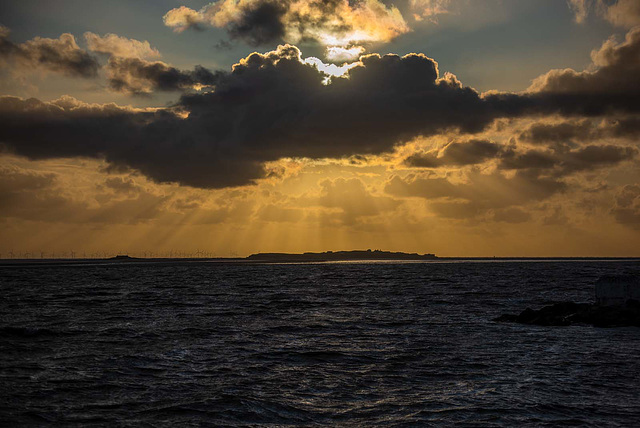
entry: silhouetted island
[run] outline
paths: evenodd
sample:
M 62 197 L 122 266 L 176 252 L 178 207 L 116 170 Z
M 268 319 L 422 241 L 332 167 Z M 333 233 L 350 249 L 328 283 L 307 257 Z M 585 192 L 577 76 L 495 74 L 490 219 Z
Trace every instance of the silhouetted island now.
M 434 260 L 438 258 L 433 254 L 422 254 L 414 253 L 394 252 L 368 249 L 370 250 L 330 251 L 318 253 L 306 252 L 301 254 L 283 253 L 259 253 L 248 256 L 245 260 L 264 262 L 318 262 L 333 261 L 378 260 L 418 261 L 427 260 Z
M 109 259 L 107 260 L 118 261 L 123 261 L 136 260 L 137 258 L 129 256 L 130 255 L 116 255 L 116 256 Z

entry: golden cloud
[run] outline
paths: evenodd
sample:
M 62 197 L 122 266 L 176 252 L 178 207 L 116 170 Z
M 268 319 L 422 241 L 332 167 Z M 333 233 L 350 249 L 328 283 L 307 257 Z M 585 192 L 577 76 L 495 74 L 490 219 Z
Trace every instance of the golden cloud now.
M 364 0 L 357 2 L 350 2 L 346 0 L 321 1 L 317 0 L 295 0 L 290 2 L 262 0 L 221 0 L 210 4 L 197 11 L 183 6 L 170 10 L 164 17 L 164 23 L 175 31 L 181 32 L 188 28 L 197 28 L 203 24 L 227 29 L 232 37 L 242 39 L 254 45 L 258 45 L 275 41 L 284 41 L 288 43 L 296 43 L 306 40 L 315 40 L 327 46 L 346 47 L 369 42 L 387 42 L 411 30 L 396 6 L 387 6 L 379 0 Z

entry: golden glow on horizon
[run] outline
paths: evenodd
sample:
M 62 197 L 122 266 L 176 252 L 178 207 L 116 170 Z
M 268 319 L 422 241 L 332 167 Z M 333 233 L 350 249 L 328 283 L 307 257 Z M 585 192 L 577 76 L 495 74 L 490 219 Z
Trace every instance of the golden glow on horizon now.
M 43 28 L 25 21 L 17 35 L 0 25 L 2 92 L 0 119 L 0 254 L 51 252 L 188 254 L 200 249 L 223 257 L 270 251 L 296 252 L 374 248 L 454 256 L 640 256 L 640 117 L 633 103 L 637 88 L 640 10 L 633 0 L 605 3 L 579 1 L 511 6 L 489 11 L 480 1 L 419 0 L 397 3 L 380 0 L 293 1 L 219 0 L 196 10 L 184 6 L 156 11 L 156 25 L 123 35 L 91 32 L 102 17 L 68 26 L 61 35 L 38 33 Z M 524 19 L 548 29 L 548 36 L 566 36 L 552 48 L 513 26 Z M 587 39 L 582 26 L 598 21 Z M 505 29 L 504 37 L 495 39 L 495 25 Z M 516 49 L 521 41 L 531 48 L 526 54 Z M 199 34 L 171 34 L 214 27 Z M 211 35 L 217 39 L 219 50 L 211 50 Z M 599 47 L 590 42 L 606 32 Z M 303 58 L 301 49 L 319 56 Z M 545 13 L 561 18 L 545 22 Z M 460 78 L 445 69 L 453 65 Z M 475 36 L 473 47 L 464 43 Z
M 428 139 L 417 139 L 387 155 L 348 159 L 281 159 L 266 166 L 280 173 L 258 181 L 257 185 L 215 190 L 206 190 L 152 182 L 134 173 L 106 173 L 102 162 L 86 160 L 31 161 L 5 155 L 0 158 L 0 171 L 14 171 L 15 179 L 27 183 L 31 174 L 46 178 L 31 198 L 25 190 L 21 195 L 22 211 L 4 212 L 4 234 L 0 249 L 5 258 L 8 252 L 67 252 L 144 254 L 195 253 L 198 249 L 224 257 L 271 251 L 294 252 L 376 248 L 387 250 L 435 253 L 442 256 L 506 256 L 633 255 L 636 248 L 629 235 L 637 232 L 611 220 L 610 207 L 618 189 L 612 193 L 592 192 L 593 183 L 610 175 L 608 170 L 592 171 L 572 179 L 573 194 L 558 193 L 539 199 L 530 183 L 518 181 L 513 173 L 499 173 L 493 160 L 485 164 L 421 170 L 404 165 L 404 158 L 417 151 L 434 152 L 441 158 L 447 155 L 445 149 L 456 136 L 441 136 Z M 506 144 L 515 127 L 527 126 L 527 120 L 520 123 L 501 123 L 487 132 L 485 136 Z M 398 179 L 423 185 L 428 198 L 397 192 Z M 639 179 L 637 170 L 631 163 L 619 167 L 620 177 L 631 172 Z

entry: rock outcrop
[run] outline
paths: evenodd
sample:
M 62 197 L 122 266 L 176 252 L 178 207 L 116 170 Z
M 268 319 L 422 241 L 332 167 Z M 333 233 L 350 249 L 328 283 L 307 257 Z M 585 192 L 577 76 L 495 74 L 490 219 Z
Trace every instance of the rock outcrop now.
M 518 315 L 505 314 L 493 320 L 499 322 L 515 322 L 525 324 L 547 326 L 566 326 L 576 324 L 585 324 L 600 327 L 613 327 L 636 326 L 640 328 L 640 281 L 638 277 L 626 275 L 619 275 L 615 276 L 605 276 L 596 281 L 595 294 L 595 304 L 566 302 L 558 303 L 535 310 L 527 308 Z
M 547 326 L 566 326 L 576 324 L 585 324 L 600 327 L 612 327 L 635 326 L 640 327 L 640 301 L 630 300 L 623 306 L 601 306 L 592 304 L 567 302 L 558 303 L 535 310 L 527 308 L 518 315 L 511 315 L 505 314 L 493 320 L 500 322 L 515 322 L 525 324 Z

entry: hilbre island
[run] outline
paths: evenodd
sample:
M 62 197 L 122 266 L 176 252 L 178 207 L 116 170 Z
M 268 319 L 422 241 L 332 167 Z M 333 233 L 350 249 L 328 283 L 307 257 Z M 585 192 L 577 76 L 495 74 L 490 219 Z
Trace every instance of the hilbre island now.
M 343 261 L 420 261 L 435 260 L 438 258 L 433 254 L 423 254 L 385 251 L 369 249 L 365 251 L 359 250 L 347 251 L 307 252 L 299 254 L 283 253 L 258 253 L 249 256 L 245 259 L 249 261 L 266 262 L 320 262 Z

